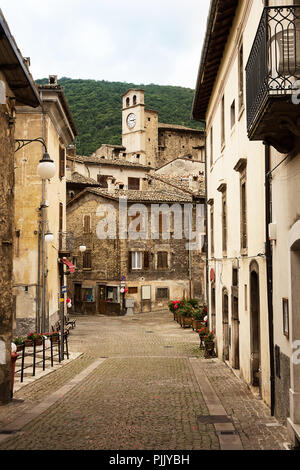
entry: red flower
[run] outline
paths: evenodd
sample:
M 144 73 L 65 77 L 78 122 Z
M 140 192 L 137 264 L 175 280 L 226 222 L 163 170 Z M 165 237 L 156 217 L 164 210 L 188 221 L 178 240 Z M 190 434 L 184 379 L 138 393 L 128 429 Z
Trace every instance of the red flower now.
M 174 308 L 177 309 L 178 309 L 178 305 L 174 305 Z
M 173 305 L 176 305 L 176 301 L 173 301 Z

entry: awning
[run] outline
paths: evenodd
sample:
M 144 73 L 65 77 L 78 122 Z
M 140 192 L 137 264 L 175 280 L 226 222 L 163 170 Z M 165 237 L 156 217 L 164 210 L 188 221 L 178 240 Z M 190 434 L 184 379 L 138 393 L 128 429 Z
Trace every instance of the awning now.
M 65 264 L 69 267 L 71 273 L 74 273 L 76 268 L 75 267 L 69 260 L 62 258 L 61 257 L 60 261 Z

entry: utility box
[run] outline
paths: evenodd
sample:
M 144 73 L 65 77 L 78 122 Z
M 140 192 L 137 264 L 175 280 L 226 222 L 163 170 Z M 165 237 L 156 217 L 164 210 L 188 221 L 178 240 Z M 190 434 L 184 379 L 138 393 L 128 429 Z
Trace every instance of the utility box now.
M 134 304 L 134 300 L 132 299 L 125 299 L 125 307 L 127 311 L 126 312 L 127 315 L 133 315 Z

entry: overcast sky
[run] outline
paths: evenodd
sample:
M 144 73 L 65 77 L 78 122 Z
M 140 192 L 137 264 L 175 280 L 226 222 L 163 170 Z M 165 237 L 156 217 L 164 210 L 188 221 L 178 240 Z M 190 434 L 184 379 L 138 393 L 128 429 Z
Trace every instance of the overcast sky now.
M 128 82 L 139 84 L 177 85 L 191 88 L 195 88 L 197 74 L 205 31 L 210 0 L 22 0 L 0 0 L 0 6 L 12 33 L 22 54 L 31 58 L 31 69 L 34 79 L 43 78 L 51 74 L 76 78 Z

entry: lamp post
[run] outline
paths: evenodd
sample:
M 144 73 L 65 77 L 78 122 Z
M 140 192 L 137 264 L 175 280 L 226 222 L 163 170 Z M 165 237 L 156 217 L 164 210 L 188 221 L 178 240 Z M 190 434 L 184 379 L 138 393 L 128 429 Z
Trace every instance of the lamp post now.
M 49 205 L 45 199 L 46 187 L 46 180 L 53 178 L 56 172 L 56 167 L 54 162 L 50 157 L 45 142 L 44 138 L 40 137 L 35 139 L 15 139 L 17 146 L 15 153 L 24 147 L 34 142 L 38 142 L 43 146 L 44 150 L 42 159 L 39 162 L 37 169 L 37 173 L 42 179 L 42 202 L 40 206 L 41 216 L 41 235 L 39 239 L 41 246 L 41 264 L 42 286 L 42 296 L 41 315 L 42 323 L 40 326 L 39 315 L 39 308 L 38 311 L 38 320 L 39 332 L 45 332 L 46 314 L 46 281 L 45 262 L 46 258 L 45 247 L 45 242 L 52 242 L 51 235 L 53 236 L 49 230 L 45 234 L 46 214 L 46 209 Z M 38 279 L 38 284 L 40 287 L 40 279 Z

